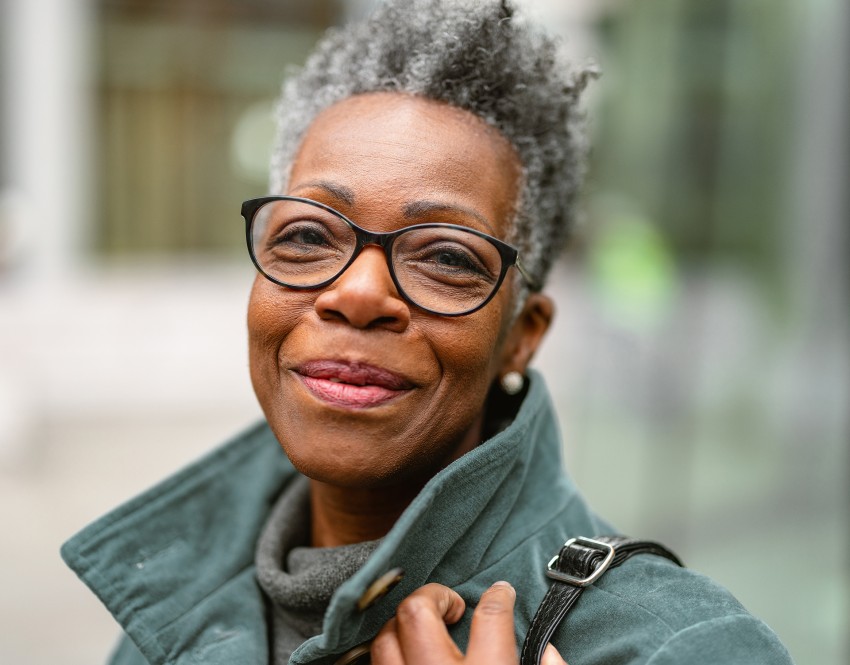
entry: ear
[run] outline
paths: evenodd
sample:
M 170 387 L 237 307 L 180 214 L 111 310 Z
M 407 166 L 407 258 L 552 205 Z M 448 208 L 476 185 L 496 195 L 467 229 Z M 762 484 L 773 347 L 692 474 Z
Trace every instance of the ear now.
M 500 377 L 511 371 L 517 371 L 524 375 L 530 362 L 549 327 L 554 316 L 554 302 L 547 296 L 540 293 L 532 293 L 528 297 L 520 313 L 514 322 L 503 347 L 498 375 Z

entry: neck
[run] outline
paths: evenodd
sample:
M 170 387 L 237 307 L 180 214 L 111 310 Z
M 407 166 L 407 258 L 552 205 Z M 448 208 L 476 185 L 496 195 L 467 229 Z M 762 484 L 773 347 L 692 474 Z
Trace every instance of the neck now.
M 358 489 L 342 488 L 311 479 L 310 505 L 311 509 L 311 539 L 313 547 L 331 547 L 378 539 L 386 535 L 402 513 L 421 489 L 422 483 L 412 483 L 408 486 L 374 489 Z

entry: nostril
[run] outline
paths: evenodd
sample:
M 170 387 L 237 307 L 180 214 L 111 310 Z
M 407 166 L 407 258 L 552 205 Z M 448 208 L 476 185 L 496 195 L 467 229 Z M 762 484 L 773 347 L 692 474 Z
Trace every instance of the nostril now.
M 335 320 L 343 322 L 347 322 L 347 320 L 343 313 L 335 309 L 329 308 L 317 308 L 321 317 L 322 318 L 328 320 Z
M 379 293 L 375 288 L 367 289 L 350 288 L 351 285 L 333 285 L 316 298 L 314 306 L 319 317 L 327 321 L 341 322 L 362 329 L 377 329 L 382 328 L 401 332 L 406 328 L 410 318 L 408 305 L 397 296 L 386 291 Z
M 348 303 L 338 307 L 318 306 L 316 310 L 321 318 L 327 321 L 345 323 L 359 329 L 384 329 L 402 332 L 406 327 L 410 317 L 401 314 L 387 313 L 386 309 L 396 309 L 389 307 L 381 307 L 382 312 L 373 307 L 359 303 L 355 304 Z
M 387 316 L 377 318 L 368 324 L 368 328 L 390 328 L 397 327 L 401 322 L 397 317 Z

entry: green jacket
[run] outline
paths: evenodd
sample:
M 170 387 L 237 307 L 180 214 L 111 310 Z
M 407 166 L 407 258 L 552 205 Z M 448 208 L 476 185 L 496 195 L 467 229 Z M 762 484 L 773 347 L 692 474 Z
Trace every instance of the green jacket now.
M 111 661 L 117 665 L 174 663 L 249 664 L 269 662 L 263 599 L 254 577 L 254 543 L 280 489 L 296 474 L 266 424 L 261 424 L 83 530 L 61 548 L 65 561 L 108 607 L 127 633 Z M 469 604 L 464 619 L 450 630 L 456 642 L 465 648 L 472 610 L 481 593 L 493 582 L 505 578 L 517 588 L 516 631 L 520 643 L 548 586 L 543 566 L 570 536 L 611 533 L 610 527 L 593 514 L 562 469 L 559 433 L 542 377 L 532 372 L 530 390 L 513 424 L 436 475 L 415 499 L 364 566 L 336 592 L 325 616 L 323 634 L 305 641 L 292 656 L 291 663 L 333 663 L 340 653 L 371 639 L 391 616 L 401 599 L 428 581 L 452 586 Z M 727 591 L 705 577 L 653 556 L 641 555 L 610 571 L 587 591 L 552 640 L 570 665 L 612 664 L 791 664 L 789 654 L 766 625 L 748 613 Z M 359 612 L 355 603 L 374 580 L 396 566 L 406 572 L 401 583 L 370 608 Z

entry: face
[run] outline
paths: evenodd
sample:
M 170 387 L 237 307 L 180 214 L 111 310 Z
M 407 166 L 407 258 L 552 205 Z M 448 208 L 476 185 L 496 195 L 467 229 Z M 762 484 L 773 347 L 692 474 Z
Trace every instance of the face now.
M 454 319 L 428 313 L 402 299 L 394 286 L 382 248 L 369 245 L 334 283 L 318 290 L 296 291 L 277 285 L 258 274 L 252 290 L 248 314 L 250 365 L 253 386 L 271 427 L 295 467 L 312 479 L 342 487 L 373 488 L 421 482 L 480 442 L 484 400 L 494 380 L 510 369 L 523 369 L 543 331 L 530 331 L 526 313 L 511 326 L 512 273 L 484 309 Z M 505 240 L 520 186 L 520 166 L 514 151 L 504 138 L 470 113 L 432 101 L 391 93 L 377 93 L 349 98 L 324 111 L 309 128 L 293 165 L 286 194 L 313 199 L 339 210 L 364 229 L 385 232 L 424 222 L 457 223 Z

